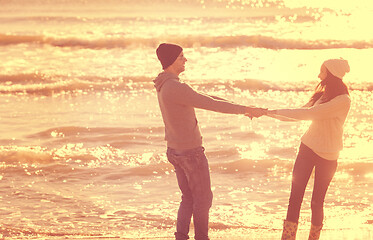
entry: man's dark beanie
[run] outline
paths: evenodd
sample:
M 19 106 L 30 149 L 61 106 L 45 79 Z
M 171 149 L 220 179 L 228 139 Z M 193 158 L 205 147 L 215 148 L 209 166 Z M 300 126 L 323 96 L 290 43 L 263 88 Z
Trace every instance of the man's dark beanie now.
M 174 63 L 177 58 L 182 51 L 183 51 L 182 47 L 179 46 L 174 44 L 163 43 L 159 45 L 156 51 L 157 56 L 162 65 L 163 69 L 165 69 Z

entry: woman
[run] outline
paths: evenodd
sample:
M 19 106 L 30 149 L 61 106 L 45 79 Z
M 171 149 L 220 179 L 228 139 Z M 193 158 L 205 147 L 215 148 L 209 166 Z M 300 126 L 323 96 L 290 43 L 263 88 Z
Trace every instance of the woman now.
M 349 95 L 348 89 L 342 80 L 344 76 L 350 69 L 347 61 L 342 59 L 331 59 L 326 61 L 322 64 L 319 77 L 321 81 L 317 86 L 313 95 L 308 102 L 303 108 L 293 109 L 269 110 L 266 115 L 283 121 L 306 120 L 312 120 L 312 123 L 302 138 L 298 154 L 294 165 L 293 172 L 291 192 L 286 219 L 283 228 L 282 239 L 295 239 L 297 229 L 300 210 L 306 186 L 314 167 L 315 169 L 315 175 L 311 206 L 312 214 L 310 235 L 309 233 L 309 239 L 319 239 L 320 234 L 323 224 L 323 204 L 328 187 L 333 177 L 337 167 L 337 160 L 339 156 L 339 152 L 343 147 L 342 139 L 343 133 L 343 126 L 350 108 L 351 101 Z

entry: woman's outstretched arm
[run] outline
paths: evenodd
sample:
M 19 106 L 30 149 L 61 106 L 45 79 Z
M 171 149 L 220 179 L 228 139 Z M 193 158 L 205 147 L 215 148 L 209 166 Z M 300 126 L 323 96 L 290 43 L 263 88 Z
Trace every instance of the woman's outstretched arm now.
M 268 111 L 268 116 L 273 116 L 276 118 L 279 116 L 292 119 L 299 120 L 306 120 L 323 119 L 337 117 L 344 113 L 347 113 L 349 109 L 351 100 L 348 95 L 341 95 L 333 99 L 328 102 L 310 107 L 301 108 L 297 109 L 281 109 Z

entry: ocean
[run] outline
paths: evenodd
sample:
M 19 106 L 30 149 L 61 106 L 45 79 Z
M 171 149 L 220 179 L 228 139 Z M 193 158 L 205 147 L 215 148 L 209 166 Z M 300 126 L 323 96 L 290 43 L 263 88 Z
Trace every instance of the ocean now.
M 157 0 L 76 0 L 0 0 L 0 239 L 172 239 L 180 196 L 174 171 L 165 154 L 164 127 L 152 81 L 162 70 L 155 53 L 156 47 L 163 42 L 181 44 L 187 59 L 186 70 L 179 77 L 198 91 L 228 99 L 237 103 L 272 109 L 298 107 L 307 102 L 319 80 L 317 77 L 323 60 L 342 57 L 348 60 L 351 68 L 344 80 L 350 89 L 352 104 L 345 126 L 343 150 L 338 161 L 338 169 L 326 195 L 324 233 L 325 239 L 373 239 L 373 169 L 372 128 L 373 78 L 371 60 L 373 53 L 373 34 L 369 25 L 373 20 L 373 3 L 362 0 L 350 2 L 291 0 L 189 0 L 185 1 Z M 251 120 L 247 117 L 217 113 L 198 109 L 197 113 L 210 166 L 214 198 L 211 210 L 210 229 L 212 239 L 234 239 L 279 239 L 290 193 L 291 173 L 301 137 L 311 122 L 283 122 L 266 117 Z M 313 181 L 311 177 L 302 206 L 299 231 L 307 234 L 310 224 L 310 203 Z

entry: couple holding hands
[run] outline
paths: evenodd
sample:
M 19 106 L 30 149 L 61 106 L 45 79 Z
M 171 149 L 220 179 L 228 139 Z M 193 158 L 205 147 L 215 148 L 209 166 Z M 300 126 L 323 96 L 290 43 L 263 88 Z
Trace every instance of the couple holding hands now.
M 163 43 L 158 46 L 156 53 L 163 70 L 156 78 L 154 82 L 165 128 L 165 139 L 167 143 L 167 157 L 170 163 L 174 166 L 178 184 L 182 194 L 182 199 L 178 211 L 175 236 L 175 240 L 184 240 L 189 239 L 189 228 L 192 216 L 194 221 L 195 240 L 208 240 L 209 210 L 212 204 L 213 193 L 212 195 L 208 161 L 205 155 L 202 141 L 202 137 L 195 113 L 195 108 L 230 114 L 243 114 L 251 118 L 266 115 L 284 121 L 311 120 L 311 125 L 302 138 L 292 174 L 292 183 L 287 214 L 283 227 L 282 239 L 295 239 L 300 211 L 305 189 L 313 169 L 315 168 L 315 177 L 311 205 L 312 215 L 309 239 L 318 239 L 323 225 L 323 204 L 327 190 L 336 170 L 339 153 L 343 146 L 343 126 L 349 111 L 351 102 L 348 89 L 342 80 L 344 76 L 350 69 L 347 61 L 342 59 L 328 59 L 321 66 L 319 77 L 321 81 L 317 86 L 314 93 L 308 102 L 301 108 L 270 110 L 240 105 L 215 96 L 210 96 L 196 91 L 186 83 L 180 82 L 179 76 L 185 69 L 186 59 L 180 46 L 173 44 Z

